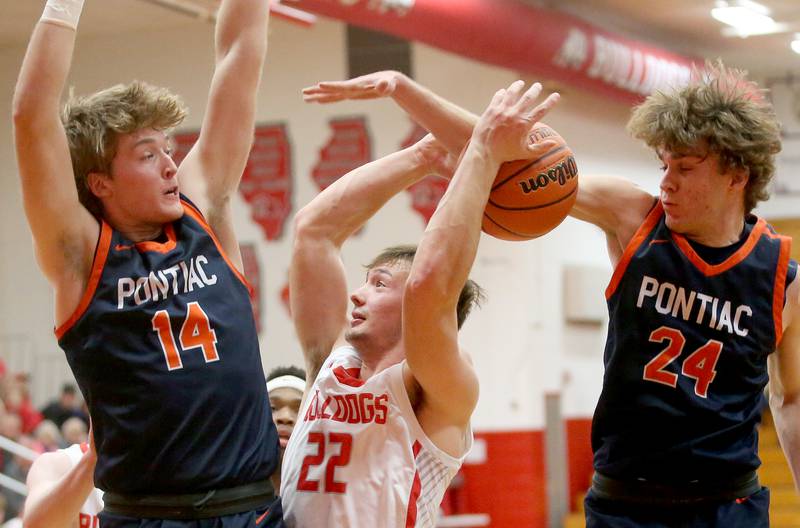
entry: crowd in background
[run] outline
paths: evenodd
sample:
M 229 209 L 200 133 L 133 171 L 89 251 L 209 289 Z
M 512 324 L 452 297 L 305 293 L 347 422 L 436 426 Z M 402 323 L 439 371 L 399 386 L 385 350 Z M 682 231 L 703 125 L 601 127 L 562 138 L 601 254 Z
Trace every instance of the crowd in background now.
M 30 398 L 29 374 L 9 372 L 4 362 L 0 359 L 0 435 L 9 439 L 37 453 L 53 451 L 77 443 L 86 442 L 88 438 L 89 420 L 83 400 L 74 384 L 67 383 L 62 386 L 60 394 L 41 409 L 36 409 Z M 0 473 L 24 483 L 32 461 L 0 449 Z M 21 510 L 25 497 L 0 487 L 0 523 L 16 517 Z

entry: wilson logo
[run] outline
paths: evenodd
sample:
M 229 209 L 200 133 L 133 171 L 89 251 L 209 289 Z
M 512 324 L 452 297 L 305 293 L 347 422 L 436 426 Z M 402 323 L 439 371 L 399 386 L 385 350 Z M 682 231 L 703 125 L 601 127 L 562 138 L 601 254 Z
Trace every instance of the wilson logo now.
M 556 165 L 549 168 L 546 172 L 542 172 L 525 180 L 521 180 L 517 182 L 520 186 L 523 194 L 529 194 L 545 187 L 553 183 L 563 186 L 568 181 L 576 177 L 578 173 L 577 166 L 573 156 L 571 155 Z

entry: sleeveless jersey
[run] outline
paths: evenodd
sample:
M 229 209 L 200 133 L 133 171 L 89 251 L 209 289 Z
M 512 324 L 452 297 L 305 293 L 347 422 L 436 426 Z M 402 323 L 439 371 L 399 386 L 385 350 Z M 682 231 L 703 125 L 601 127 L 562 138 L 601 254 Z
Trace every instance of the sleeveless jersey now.
M 325 362 L 303 404 L 284 455 L 281 492 L 285 519 L 288 527 L 313 528 L 324 526 L 347 528 L 398 528 L 435 526 L 439 506 L 448 485 L 464 460 L 450 456 L 432 443 L 418 423 L 403 382 L 403 363 L 397 364 L 365 380 L 358 379 L 362 363 L 354 349 L 348 346 L 335 349 Z M 465 455 L 473 441 L 471 431 Z
M 96 487 L 89 495 L 80 510 L 78 528 L 98 528 L 99 524 L 98 514 L 103 510 L 103 492 Z M 68 457 L 71 463 L 72 467 L 76 466 L 88 448 L 88 444 L 74 444 L 62 450 Z
M 94 482 L 99 489 L 125 494 L 182 494 L 236 486 L 268 478 L 276 466 L 278 454 L 277 432 L 272 420 L 247 282 L 227 258 L 215 236 L 197 209 L 182 197 L 184 216 L 164 228 L 167 241 L 134 243 L 103 221 L 89 283 L 75 314 L 55 332 L 91 412 L 98 456 Z
M 670 484 L 699 480 L 720 481 L 755 469 L 761 464 L 757 454 L 757 428 L 764 403 L 763 390 L 768 380 L 766 359 L 780 341 L 791 239 L 777 235 L 764 220 L 748 215 L 744 243 L 721 264 L 705 263 L 684 236 L 670 231 L 665 224 L 663 210 L 659 201 L 633 237 L 614 272 L 606 292 L 610 320 L 604 357 L 605 371 L 603 387 L 593 420 L 592 437 L 595 470 L 619 479 L 644 479 Z

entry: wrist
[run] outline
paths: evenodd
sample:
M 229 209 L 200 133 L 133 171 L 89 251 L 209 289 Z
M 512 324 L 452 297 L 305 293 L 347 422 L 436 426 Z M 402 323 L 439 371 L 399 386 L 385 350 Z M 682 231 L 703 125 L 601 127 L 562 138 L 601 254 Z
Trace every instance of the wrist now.
M 40 21 L 55 24 L 70 28 L 74 30 L 77 29 L 78 24 L 83 8 L 84 0 L 47 0 Z

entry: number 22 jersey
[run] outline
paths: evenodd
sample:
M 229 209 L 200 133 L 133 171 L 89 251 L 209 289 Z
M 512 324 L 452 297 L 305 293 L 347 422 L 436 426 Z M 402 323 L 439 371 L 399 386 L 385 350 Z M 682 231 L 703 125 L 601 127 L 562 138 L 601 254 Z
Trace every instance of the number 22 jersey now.
M 791 239 L 776 234 L 764 220 L 748 215 L 741 245 L 721 263 L 706 262 L 686 238 L 667 229 L 662 208 L 658 201 L 627 247 L 606 290 L 610 320 L 604 359 L 605 371 L 602 391 L 593 420 L 592 437 L 595 470 L 618 479 L 644 479 L 670 484 L 701 480 L 721 481 L 756 469 L 760 463 L 757 454 L 757 427 L 764 404 L 763 390 L 768 380 L 766 360 L 780 342 L 787 276 L 796 271 L 789 257 Z
M 303 404 L 285 452 L 282 466 L 281 493 L 285 521 L 290 528 L 406 528 L 435 526 L 439 506 L 449 483 L 458 471 L 472 443 L 471 431 L 464 455 L 458 458 L 449 455 L 433 444 L 418 423 L 403 381 L 403 362 L 392 366 L 364 380 L 359 379 L 361 361 L 354 348 L 347 346 L 335 349 L 326 360 Z

